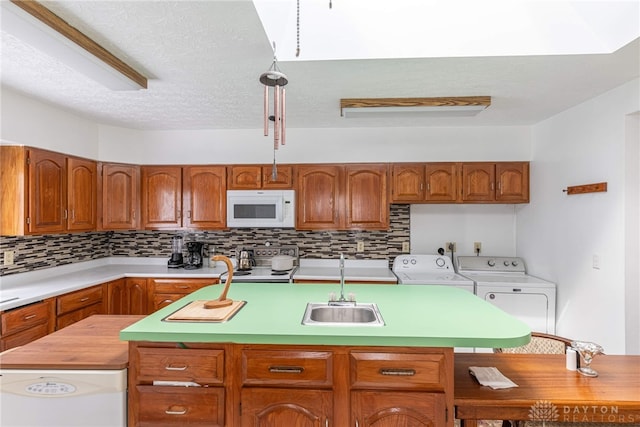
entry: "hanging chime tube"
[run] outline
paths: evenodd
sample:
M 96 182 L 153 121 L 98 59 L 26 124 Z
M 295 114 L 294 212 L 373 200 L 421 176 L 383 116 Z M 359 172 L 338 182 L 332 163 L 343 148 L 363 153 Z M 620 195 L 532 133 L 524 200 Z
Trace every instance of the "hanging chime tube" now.
M 274 89 L 274 149 L 278 149 L 279 145 L 281 124 L 280 119 L 280 97 L 281 91 L 279 85 L 276 85 Z
M 269 119 L 269 87 L 265 85 L 264 88 L 264 136 L 268 136 L 269 130 L 269 123 L 268 125 Z
M 285 89 L 283 86 L 281 89 L 281 100 L 280 123 L 281 128 L 280 133 L 281 146 L 284 146 L 286 141 L 285 128 L 286 130 L 286 100 Z

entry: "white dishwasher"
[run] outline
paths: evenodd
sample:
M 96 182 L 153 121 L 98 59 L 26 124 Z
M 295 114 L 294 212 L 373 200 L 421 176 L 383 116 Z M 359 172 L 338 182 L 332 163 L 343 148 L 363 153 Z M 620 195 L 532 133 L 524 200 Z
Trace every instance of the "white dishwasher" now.
M 127 426 L 127 370 L 49 370 L 27 369 L 2 369 L 0 373 L 0 426 L 5 427 L 122 427 Z

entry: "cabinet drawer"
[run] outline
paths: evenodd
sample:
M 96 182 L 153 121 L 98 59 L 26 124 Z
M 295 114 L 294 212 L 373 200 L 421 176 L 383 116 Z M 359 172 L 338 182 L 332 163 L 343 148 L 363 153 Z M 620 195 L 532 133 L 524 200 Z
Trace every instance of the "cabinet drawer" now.
M 61 329 L 86 318 L 96 314 L 104 314 L 104 306 L 101 301 L 94 304 L 63 315 L 57 317 L 56 324 L 56 328 L 57 330 Z
M 330 386 L 332 382 L 332 370 L 333 356 L 331 352 L 315 351 L 280 351 L 244 350 L 242 354 L 243 385 L 260 385 L 309 386 Z
M 191 381 L 201 384 L 222 384 L 224 380 L 224 350 L 208 349 L 153 348 L 138 347 L 139 365 L 139 377 L 143 380 L 151 381 L 156 380 Z
M 191 387 L 187 388 L 183 387 L 137 386 L 137 390 L 139 394 L 139 403 L 138 426 L 224 426 L 224 387 L 211 387 L 205 388 Z
M 39 338 L 46 336 L 49 328 L 47 323 L 41 323 L 23 331 L 6 336 L 4 333 L 0 341 L 0 352 L 16 347 L 27 344 Z
M 446 384 L 446 376 L 445 355 L 436 353 L 431 354 L 415 353 L 354 352 L 350 354 L 351 382 L 353 388 L 369 388 L 418 389 L 434 391 L 444 391 Z
M 200 279 L 196 280 L 192 279 L 187 279 L 183 280 L 177 279 L 151 279 L 155 293 L 174 294 L 189 294 L 203 287 L 218 283 L 218 279 L 212 279 Z
M 1 321 L 1 335 L 6 335 L 33 327 L 35 325 L 42 323 L 47 323 L 51 314 L 52 314 L 50 309 L 52 306 L 47 302 L 43 301 L 9 311 L 2 314 Z
M 57 298 L 57 314 L 59 315 L 67 313 L 102 301 L 103 295 L 103 286 L 99 285 L 67 294 L 61 296 Z

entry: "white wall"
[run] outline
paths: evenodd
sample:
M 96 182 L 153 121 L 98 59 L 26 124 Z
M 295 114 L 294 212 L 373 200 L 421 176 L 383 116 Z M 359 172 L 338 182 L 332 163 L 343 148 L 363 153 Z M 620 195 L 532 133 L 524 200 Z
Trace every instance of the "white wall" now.
M 625 353 L 625 293 L 630 292 L 625 286 L 625 259 L 626 232 L 625 221 L 627 217 L 625 164 L 626 144 L 626 116 L 639 110 L 640 80 L 637 79 L 568 110 L 534 126 L 531 164 L 531 204 L 516 207 L 517 254 L 527 260 L 531 273 L 558 283 L 557 333 L 574 339 L 593 340 L 603 345 L 607 353 Z M 607 181 L 608 192 L 568 196 L 562 192 L 565 187 Z M 599 258 L 600 269 L 593 268 L 594 255 Z M 626 333 L 638 334 L 637 329 Z
M 625 169 L 626 191 L 626 205 L 625 234 L 626 238 L 625 249 L 625 279 L 626 347 L 627 353 L 640 354 L 640 225 L 640 112 L 627 116 L 626 122 L 626 151 L 625 155 L 626 161 Z
M 530 155 L 531 127 L 523 126 L 486 127 L 425 128 L 389 128 L 303 129 L 291 128 L 287 130 L 287 144 L 276 152 L 278 163 L 367 162 L 390 162 L 472 160 L 528 160 Z M 238 130 L 140 131 L 101 125 L 99 133 L 100 148 L 99 159 L 107 161 L 123 161 L 142 164 L 165 164 L 172 163 L 195 164 L 271 163 L 273 159 L 273 138 L 264 137 L 261 129 Z
M 73 114 L 24 96 L 3 87 L 0 114 L 1 123 L 0 130 L 0 140 L 5 144 L 26 145 L 94 159 L 98 158 L 98 125 L 94 122 L 82 118 Z

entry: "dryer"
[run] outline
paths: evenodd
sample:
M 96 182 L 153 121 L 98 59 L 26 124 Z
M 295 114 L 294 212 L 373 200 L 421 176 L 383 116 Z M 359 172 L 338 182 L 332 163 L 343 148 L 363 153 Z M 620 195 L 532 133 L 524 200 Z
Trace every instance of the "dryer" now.
M 477 296 L 528 324 L 533 331 L 551 334 L 555 334 L 556 306 L 556 284 L 526 273 L 526 267 L 523 259 L 518 257 L 457 256 L 457 267 L 458 273 L 474 281 Z

